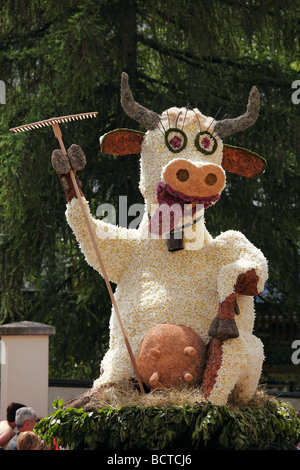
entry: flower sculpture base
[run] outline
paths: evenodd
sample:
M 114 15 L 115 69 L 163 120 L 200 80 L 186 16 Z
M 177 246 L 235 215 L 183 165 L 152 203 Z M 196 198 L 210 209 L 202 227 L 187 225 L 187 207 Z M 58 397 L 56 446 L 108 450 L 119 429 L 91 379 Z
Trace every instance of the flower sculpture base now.
M 53 443 L 53 438 L 58 439 L 60 448 L 66 448 L 80 450 L 96 450 L 109 451 L 131 451 L 133 455 L 138 455 L 144 451 L 168 451 L 172 454 L 180 452 L 185 456 L 187 451 L 193 457 L 194 451 L 213 450 L 296 450 L 300 432 L 300 421 L 294 408 L 290 405 L 259 392 L 244 406 L 237 406 L 236 402 L 223 406 L 216 406 L 204 400 L 195 388 L 184 390 L 167 389 L 157 390 L 143 395 L 133 386 L 123 384 L 123 388 L 108 387 L 99 392 L 90 392 L 75 406 L 58 407 L 52 414 L 40 420 L 37 426 L 37 431 L 47 443 Z

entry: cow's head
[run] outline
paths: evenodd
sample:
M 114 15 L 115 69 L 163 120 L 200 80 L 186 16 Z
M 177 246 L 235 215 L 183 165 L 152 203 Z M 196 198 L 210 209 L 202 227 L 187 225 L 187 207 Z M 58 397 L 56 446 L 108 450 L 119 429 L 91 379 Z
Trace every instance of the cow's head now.
M 103 152 L 120 156 L 141 153 L 141 169 L 140 190 L 144 196 L 149 214 L 151 205 L 163 202 L 165 198 L 172 198 L 176 201 L 195 202 L 208 207 L 220 198 L 220 194 L 225 186 L 225 170 L 230 172 L 252 178 L 262 172 L 265 166 L 265 161 L 255 153 L 242 148 L 224 145 L 222 139 L 230 135 L 243 130 L 254 124 L 258 116 L 260 104 L 259 92 L 256 87 L 251 88 L 247 109 L 245 113 L 237 118 L 218 120 L 203 115 L 198 109 L 182 108 L 170 108 L 160 116 L 156 113 L 143 107 L 134 100 L 129 87 L 127 74 L 123 72 L 121 82 L 121 105 L 128 116 L 134 119 L 147 129 L 146 133 L 133 131 L 126 129 L 118 129 L 107 134 L 101 138 L 101 148 Z

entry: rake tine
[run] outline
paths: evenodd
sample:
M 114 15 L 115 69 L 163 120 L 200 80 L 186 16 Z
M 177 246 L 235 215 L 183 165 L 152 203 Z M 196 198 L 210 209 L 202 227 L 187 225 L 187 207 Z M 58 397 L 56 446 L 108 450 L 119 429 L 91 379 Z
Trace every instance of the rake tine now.
M 88 112 L 86 113 L 82 113 L 70 115 L 59 117 L 53 117 L 46 120 L 45 120 L 24 125 L 13 128 L 10 129 L 11 132 L 22 132 L 34 129 L 41 127 L 49 126 L 56 123 L 62 123 L 70 121 L 74 121 L 80 119 L 93 118 L 97 116 L 99 112 Z

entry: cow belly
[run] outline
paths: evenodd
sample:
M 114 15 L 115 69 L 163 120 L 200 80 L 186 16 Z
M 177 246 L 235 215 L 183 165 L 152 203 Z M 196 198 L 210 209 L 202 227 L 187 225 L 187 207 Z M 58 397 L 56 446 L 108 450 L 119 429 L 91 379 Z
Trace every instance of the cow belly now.
M 209 255 L 209 250 L 200 250 L 195 257 L 195 252 L 184 250 L 173 255 L 168 252 L 165 243 L 161 244 L 152 241 L 151 246 L 143 245 L 141 250 L 137 250 L 124 271 L 120 279 L 115 293 L 115 297 L 126 335 L 128 339 L 134 355 L 136 355 L 147 331 L 154 326 L 160 323 L 182 324 L 191 328 L 200 335 L 205 343 L 209 341 L 208 330 L 211 322 L 218 312 L 219 300 L 217 289 L 217 267 L 212 264 Z M 94 386 L 116 382 L 124 378 L 130 378 L 133 374 L 133 370 L 123 336 L 116 316 L 113 309 L 110 321 L 110 346 L 101 364 L 103 373 Z
M 174 278 L 172 270 L 163 269 L 163 270 L 152 269 L 148 266 L 146 270 L 139 268 L 130 276 L 126 275 L 118 287 L 116 293 L 116 299 L 126 332 L 133 345 L 133 349 L 137 350 L 146 332 L 153 326 L 159 323 L 165 323 L 182 324 L 188 326 L 201 335 L 204 341 L 208 342 L 208 330 L 212 319 L 216 316 L 219 304 L 218 295 L 215 285 L 210 278 L 210 282 L 207 282 L 207 277 L 200 272 L 196 282 L 191 280 L 189 276 L 183 274 L 180 279 Z M 112 325 L 118 329 L 115 317 Z
M 156 270 L 144 270 L 140 265 L 134 272 L 126 274 L 118 285 L 115 296 L 119 311 L 129 343 L 135 357 L 147 331 L 154 326 L 160 323 L 182 324 L 190 327 L 200 335 L 205 343 L 209 341 L 208 330 L 211 322 L 217 313 L 219 303 L 217 292 L 212 282 L 207 283 L 204 276 L 196 283 L 191 281 L 187 276 L 183 275 L 180 282 L 174 280 L 165 269 L 158 278 Z M 118 382 L 124 379 L 128 379 L 135 375 L 117 318 L 113 310 L 110 321 L 110 346 L 101 363 L 102 376 L 93 384 L 97 388 L 104 384 Z

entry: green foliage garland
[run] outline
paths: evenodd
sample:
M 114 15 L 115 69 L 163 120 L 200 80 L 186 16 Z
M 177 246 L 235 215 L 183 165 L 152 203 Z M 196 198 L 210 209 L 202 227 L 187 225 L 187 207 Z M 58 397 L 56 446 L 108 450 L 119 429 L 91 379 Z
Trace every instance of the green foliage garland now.
M 58 407 L 56 411 L 41 420 L 37 425 L 35 429 L 45 441 L 51 444 L 54 438 L 58 439 L 60 447 L 72 450 L 181 450 L 231 450 L 264 449 L 279 448 L 283 450 L 288 449 L 296 449 L 300 434 L 300 422 L 293 407 L 287 403 L 268 399 L 259 404 L 254 401 L 246 406 L 239 408 L 227 406 L 214 406 L 208 403 L 198 403 L 191 405 L 164 407 L 146 406 L 124 406 L 116 409 L 109 406 L 95 411 L 86 411 L 69 407 L 64 409 L 62 400 L 52 404 Z

